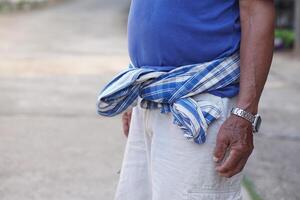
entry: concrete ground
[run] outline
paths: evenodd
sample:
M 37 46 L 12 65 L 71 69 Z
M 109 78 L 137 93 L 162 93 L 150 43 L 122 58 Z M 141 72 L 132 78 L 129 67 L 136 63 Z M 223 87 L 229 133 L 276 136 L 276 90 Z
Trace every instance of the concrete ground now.
M 299 77 L 300 73 L 300 58 L 295 56 L 275 54 L 275 56 L 270 75 L 263 94 L 260 106 L 260 111 L 263 117 L 262 132 L 255 137 L 255 150 L 246 169 L 246 174 L 255 184 L 259 193 L 267 200 L 300 200 L 300 172 L 299 174 L 300 164 L 299 156 L 300 148 L 300 109 L 299 105 L 300 101 L 300 81 Z
M 112 118 L 102 118 L 96 115 L 95 104 L 97 94 L 100 88 L 119 70 L 126 67 L 128 60 L 126 38 L 126 15 L 128 8 L 128 0 L 72 0 L 51 7 L 31 12 L 0 15 L 0 139 L 0 199 L 7 200 L 41 200 L 112 199 L 118 177 L 117 173 L 120 168 L 124 146 L 126 141 L 121 132 L 120 117 Z M 300 180 L 299 172 L 300 164 L 298 153 L 300 149 L 299 123 L 300 109 L 298 105 L 300 99 L 299 92 L 300 85 L 299 74 L 300 61 L 286 55 L 277 54 L 261 103 L 261 112 L 264 120 L 261 134 L 256 136 L 255 143 L 256 148 L 245 170 L 246 174 L 255 184 L 259 193 L 267 200 L 299 200 Z

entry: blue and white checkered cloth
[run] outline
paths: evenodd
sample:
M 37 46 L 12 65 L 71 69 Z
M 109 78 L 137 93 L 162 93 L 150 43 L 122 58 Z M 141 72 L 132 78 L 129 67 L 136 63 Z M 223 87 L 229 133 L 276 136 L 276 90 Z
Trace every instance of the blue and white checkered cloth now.
M 136 104 L 138 96 L 142 97 L 141 105 L 145 108 L 150 109 L 159 108 L 162 113 L 171 112 L 174 118 L 174 124 L 178 125 L 183 131 L 185 137 L 191 139 L 200 144 L 205 142 L 207 129 L 209 125 L 220 116 L 221 110 L 211 102 L 205 101 L 195 101 L 192 96 L 202 93 L 206 93 L 227 87 L 238 82 L 240 74 L 239 64 L 240 60 L 239 54 L 237 53 L 231 56 L 209 62 L 178 67 L 167 67 L 144 66 L 139 68 L 135 67 L 131 64 L 128 69 L 122 72 L 110 81 L 99 94 L 97 104 L 99 114 L 105 116 L 114 116 L 121 113 Z

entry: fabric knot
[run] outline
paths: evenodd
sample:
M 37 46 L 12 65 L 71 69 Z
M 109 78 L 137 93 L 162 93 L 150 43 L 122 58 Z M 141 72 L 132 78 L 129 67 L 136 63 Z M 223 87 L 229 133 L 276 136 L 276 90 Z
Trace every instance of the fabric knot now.
M 193 96 L 198 94 L 207 93 L 220 89 L 225 89 L 230 87 L 234 84 L 238 82 L 240 74 L 239 66 L 240 58 L 238 53 L 225 58 L 219 59 L 204 63 L 177 67 L 169 67 L 171 70 L 163 70 L 163 65 L 161 68 L 148 66 L 144 68 L 142 67 L 138 68 L 130 65 L 129 69 L 125 70 L 115 77 L 103 88 L 98 97 L 97 104 L 97 110 L 100 115 L 107 116 L 114 116 L 123 112 L 135 103 L 138 96 L 142 97 L 141 106 L 148 109 L 160 109 L 161 114 L 171 112 L 174 118 L 174 124 L 181 128 L 186 138 L 193 138 L 196 143 L 204 143 L 206 139 L 206 134 L 208 126 L 220 116 L 221 110 L 218 106 L 209 101 L 194 101 Z

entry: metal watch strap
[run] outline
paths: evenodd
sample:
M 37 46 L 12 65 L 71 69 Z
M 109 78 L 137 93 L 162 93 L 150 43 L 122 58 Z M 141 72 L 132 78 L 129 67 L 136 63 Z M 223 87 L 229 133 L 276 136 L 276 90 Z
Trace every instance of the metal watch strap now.
M 243 118 L 247 120 L 253 124 L 255 120 L 255 115 L 254 115 L 239 108 L 235 107 L 233 109 L 232 107 L 231 113 L 238 116 Z

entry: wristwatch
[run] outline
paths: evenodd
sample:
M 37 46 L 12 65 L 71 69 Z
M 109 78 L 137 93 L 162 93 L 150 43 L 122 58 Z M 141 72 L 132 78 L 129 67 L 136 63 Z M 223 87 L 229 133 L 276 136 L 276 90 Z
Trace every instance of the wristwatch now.
M 242 109 L 235 107 L 233 109 L 232 107 L 231 113 L 235 115 L 245 119 L 251 123 L 252 125 L 253 131 L 254 133 L 258 132 L 261 124 L 262 120 L 259 114 L 254 115 Z

